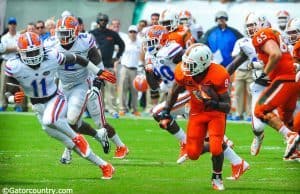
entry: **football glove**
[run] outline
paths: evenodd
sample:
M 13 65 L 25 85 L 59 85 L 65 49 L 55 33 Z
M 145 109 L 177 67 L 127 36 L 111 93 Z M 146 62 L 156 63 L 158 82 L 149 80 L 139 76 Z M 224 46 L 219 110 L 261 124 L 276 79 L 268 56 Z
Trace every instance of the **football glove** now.
M 166 109 L 163 109 L 161 113 L 160 114 L 160 119 L 159 124 L 160 128 L 165 129 L 167 129 L 171 124 L 174 120 L 172 116 L 170 115 L 170 111 Z
M 14 96 L 14 102 L 18 104 L 20 104 L 24 102 L 25 95 L 23 91 L 19 91 L 15 93 Z
M 263 86 L 267 86 L 271 83 L 269 77 L 266 75 L 268 74 L 262 73 L 261 74 L 255 81 L 255 83 L 256 83 Z
M 115 82 L 116 84 L 116 78 L 115 74 L 107 70 L 100 70 L 97 74 L 98 78 L 104 80 L 105 80 L 114 84 Z

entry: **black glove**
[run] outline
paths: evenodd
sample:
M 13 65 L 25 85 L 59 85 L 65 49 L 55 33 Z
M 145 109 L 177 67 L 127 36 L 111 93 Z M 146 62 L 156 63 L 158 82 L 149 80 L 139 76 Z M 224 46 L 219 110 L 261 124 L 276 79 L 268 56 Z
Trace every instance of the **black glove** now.
M 170 110 L 164 108 L 160 114 L 160 118 L 159 125 L 162 129 L 167 129 L 171 124 L 174 120 L 173 118 L 170 114 Z
M 100 90 L 102 86 L 103 88 L 105 86 L 105 84 L 104 80 L 96 78 L 93 80 L 93 86 L 98 88 Z
M 261 74 L 255 81 L 255 83 L 256 83 L 263 86 L 268 86 L 270 83 L 270 81 L 267 75 L 268 74 L 262 73 Z
M 205 107 L 205 109 L 210 109 L 208 108 L 217 109 L 219 108 L 219 102 L 215 100 L 209 99 L 206 100 L 206 99 L 203 100 Z

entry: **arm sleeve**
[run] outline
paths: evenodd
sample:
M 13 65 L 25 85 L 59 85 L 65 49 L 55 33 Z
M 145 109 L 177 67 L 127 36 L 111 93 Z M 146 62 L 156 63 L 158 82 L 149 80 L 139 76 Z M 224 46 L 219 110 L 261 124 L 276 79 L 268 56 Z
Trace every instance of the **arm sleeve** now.
M 118 34 L 116 32 L 116 43 L 119 47 L 118 53 L 117 53 L 116 57 L 119 58 L 121 57 L 125 49 L 125 43 L 124 42 Z

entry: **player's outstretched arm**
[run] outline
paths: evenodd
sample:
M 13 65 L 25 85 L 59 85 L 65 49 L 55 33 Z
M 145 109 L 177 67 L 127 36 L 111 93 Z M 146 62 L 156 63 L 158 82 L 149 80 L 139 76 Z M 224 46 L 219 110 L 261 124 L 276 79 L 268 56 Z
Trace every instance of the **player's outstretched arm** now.
M 89 70 L 97 75 L 99 79 L 102 79 L 108 81 L 112 83 L 116 83 L 116 78 L 114 74 L 106 70 L 102 69 L 101 69 L 98 67 L 93 63 L 85 58 L 81 56 L 76 54 L 66 53 L 65 56 L 64 61 L 63 59 L 62 65 L 65 64 L 78 64 L 89 69 Z
M 242 52 L 240 52 L 239 55 L 236 56 L 232 61 L 226 68 L 229 74 L 232 75 L 239 66 L 248 59 L 248 56 L 246 55 Z
M 95 46 L 93 47 L 88 51 L 88 55 L 87 58 L 93 63 L 97 65 L 98 64 L 102 61 L 102 57 L 100 52 Z
M 174 104 L 175 104 L 179 94 L 183 92 L 184 92 L 185 88 L 184 86 L 178 85 L 175 81 L 167 97 L 166 102 L 164 109 L 168 111 L 170 111 L 172 108 Z

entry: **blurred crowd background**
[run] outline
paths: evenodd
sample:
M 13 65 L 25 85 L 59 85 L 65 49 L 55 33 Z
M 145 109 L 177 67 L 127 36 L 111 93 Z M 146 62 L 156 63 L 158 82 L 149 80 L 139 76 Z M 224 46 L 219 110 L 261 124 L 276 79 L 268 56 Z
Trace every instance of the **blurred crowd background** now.
M 89 32 L 99 27 L 96 20 L 100 13 L 107 15 L 109 19 L 106 27 L 117 32 L 126 44 L 126 39 L 131 38 L 131 32 L 135 31 L 138 39 L 142 40 L 142 29 L 147 26 L 154 24 L 153 13 L 160 14 L 164 9 L 169 8 L 175 9 L 179 12 L 182 10 L 188 10 L 192 15 L 194 24 L 197 26 L 196 31 L 191 32 L 195 34 L 199 33 L 202 35 L 209 29 L 216 25 L 215 18 L 218 11 L 223 10 L 228 15 L 228 25 L 234 27 L 242 34 L 244 34 L 243 22 L 246 14 L 251 11 L 265 15 L 271 23 L 273 28 L 278 28 L 277 19 L 276 14 L 281 10 L 287 10 L 291 17 L 300 17 L 300 4 L 298 0 L 264 0 L 257 1 L 235 0 L 223 0 L 219 1 L 209 0 L 198 1 L 160 0 L 139 0 L 135 1 L 119 0 L 27 0 L 0 0 L 0 34 L 3 36 L 8 33 L 17 34 L 32 31 L 38 33 L 43 40 L 54 34 L 56 20 L 66 14 L 75 16 L 79 22 L 81 32 Z M 149 112 L 145 95 L 139 93 L 140 106 L 145 113 Z M 17 111 L 28 111 L 28 103 L 26 102 L 22 105 L 13 108 Z M 247 121 L 249 114 L 245 108 L 244 113 L 235 114 L 237 119 L 244 117 Z M 0 111 L 5 111 L 7 108 L 7 102 L 1 98 L 0 101 Z M 3 74 L 1 74 L 1 90 L 3 96 L 4 94 L 4 81 Z M 6 60 L 7 54 L 2 54 L 0 60 Z M 134 110 L 135 116 L 141 115 L 138 110 Z M 117 105 L 120 105 L 121 98 L 116 100 Z M 119 113 L 118 108 L 110 114 Z M 12 49 L 11 53 L 13 54 L 17 51 Z M 117 93 L 116 96 L 121 95 Z

